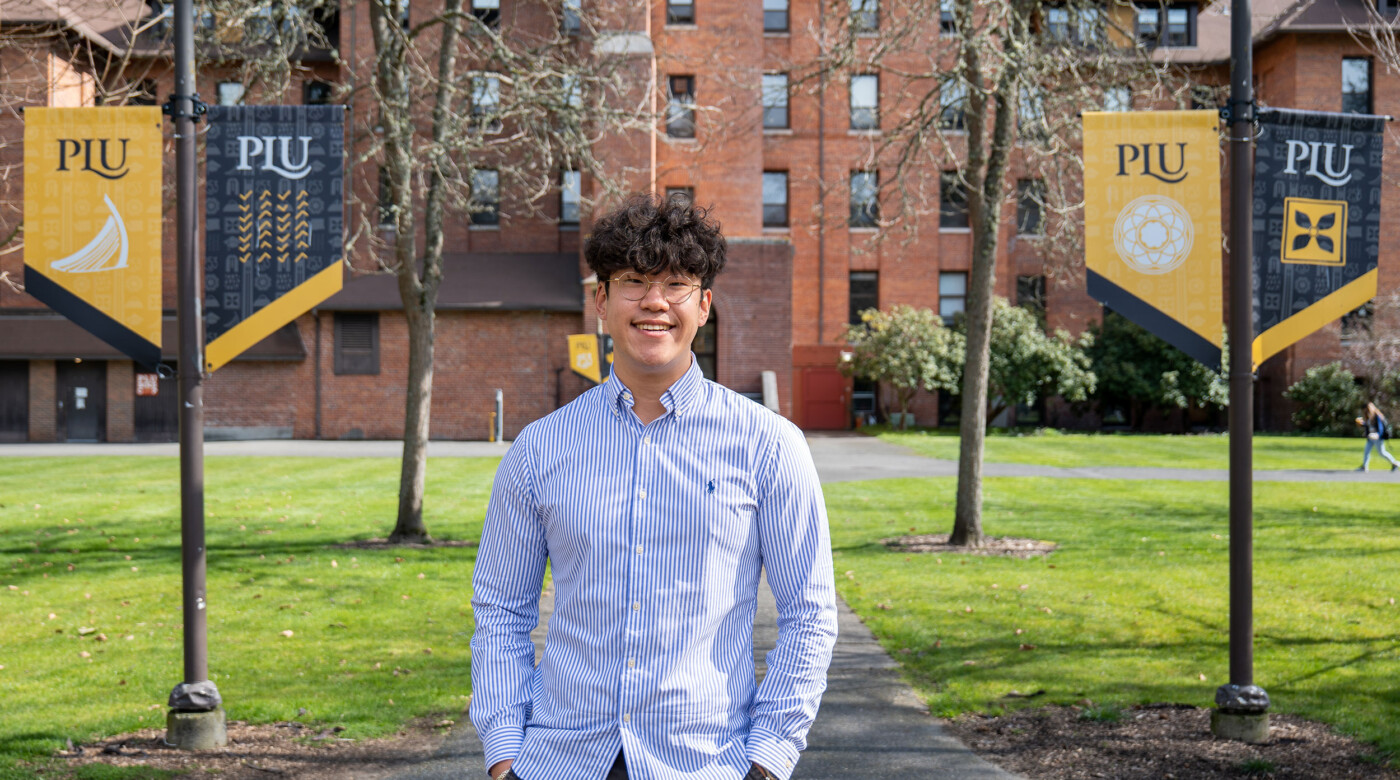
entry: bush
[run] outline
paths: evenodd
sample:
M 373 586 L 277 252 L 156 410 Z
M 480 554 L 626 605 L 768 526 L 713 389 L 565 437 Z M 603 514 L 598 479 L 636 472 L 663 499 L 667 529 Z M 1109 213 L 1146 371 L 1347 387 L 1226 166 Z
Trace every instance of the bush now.
M 1367 402 L 1353 374 L 1338 362 L 1312 367 L 1306 372 L 1305 376 L 1286 390 L 1284 396 L 1296 405 L 1291 419 L 1298 430 L 1348 436 L 1356 431 L 1354 419 Z

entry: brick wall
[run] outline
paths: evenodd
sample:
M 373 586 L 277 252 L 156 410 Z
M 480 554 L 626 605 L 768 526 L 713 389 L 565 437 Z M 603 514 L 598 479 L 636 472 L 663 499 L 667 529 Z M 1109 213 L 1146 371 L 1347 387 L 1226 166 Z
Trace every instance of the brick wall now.
M 135 392 L 135 381 L 132 361 L 107 361 L 106 392 L 106 419 L 107 423 L 106 440 L 110 442 L 134 442 L 134 413 L 133 404 Z
M 56 375 L 54 362 L 50 360 L 29 361 L 29 403 L 30 413 L 29 440 L 35 442 L 49 442 L 56 441 Z

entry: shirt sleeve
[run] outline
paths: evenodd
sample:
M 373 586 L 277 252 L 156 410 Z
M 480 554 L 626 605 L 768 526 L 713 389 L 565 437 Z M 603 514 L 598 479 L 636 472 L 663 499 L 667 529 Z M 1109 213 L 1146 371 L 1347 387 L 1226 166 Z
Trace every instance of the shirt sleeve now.
M 767 462 L 760 472 L 762 500 L 758 512 L 760 549 L 768 582 L 777 603 L 779 636 L 777 644 L 767 657 L 767 673 L 756 694 L 746 756 L 782 780 L 791 775 L 818 709 L 837 633 L 837 621 L 830 536 L 823 496 L 810 452 L 799 430 L 783 421 Z
M 539 623 L 539 602 L 547 552 L 542 526 L 538 518 L 529 461 L 529 445 L 522 432 L 497 469 L 472 579 L 472 603 L 476 626 L 471 643 L 472 696 L 469 715 L 484 744 L 486 769 L 498 762 L 516 758 L 523 746 L 525 725 L 529 716 L 535 649 L 529 634 Z

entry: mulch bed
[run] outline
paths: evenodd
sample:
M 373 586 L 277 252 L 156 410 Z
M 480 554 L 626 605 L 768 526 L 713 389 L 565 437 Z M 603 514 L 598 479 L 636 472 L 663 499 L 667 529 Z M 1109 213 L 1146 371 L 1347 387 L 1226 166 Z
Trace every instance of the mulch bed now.
M 892 549 L 903 552 L 1013 557 L 1026 559 L 1046 555 L 1057 549 L 1058 545 L 1054 542 L 1012 537 L 986 537 L 983 547 L 956 546 L 948 544 L 949 534 L 922 534 L 883 539 L 884 544 Z
M 131 767 L 148 767 L 185 773 L 182 777 L 234 780 L 276 780 L 287 777 L 302 780 L 371 780 L 429 759 L 442 743 L 447 729 L 455 725 L 451 719 L 430 719 L 414 722 L 393 737 L 360 741 L 344 739 L 336 729 L 324 729 L 292 721 L 253 726 L 238 721 L 228 723 L 229 744 L 223 748 L 200 752 L 179 751 L 164 743 L 165 730 L 150 729 L 113 737 L 98 744 L 75 746 L 56 755 L 69 766 L 96 764 Z
M 1096 778 L 1119 780 L 1296 780 L 1398 780 L 1400 772 L 1386 768 L 1373 749 L 1350 738 L 1336 734 L 1328 726 L 1289 715 L 1271 714 L 1271 738 L 1266 744 L 1252 745 L 1212 738 L 1209 728 L 1210 710 L 1187 705 L 1154 704 L 1124 709 L 1055 706 L 1021 710 L 1000 716 L 964 715 L 943 724 L 980 756 L 1002 768 L 1035 780 L 1076 780 Z

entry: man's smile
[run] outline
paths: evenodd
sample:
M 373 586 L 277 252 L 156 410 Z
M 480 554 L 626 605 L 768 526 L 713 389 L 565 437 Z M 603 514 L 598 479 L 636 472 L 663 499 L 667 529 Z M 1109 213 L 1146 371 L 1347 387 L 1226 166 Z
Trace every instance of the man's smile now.
M 634 326 L 641 330 L 651 332 L 667 332 L 673 329 L 674 325 L 668 323 L 651 321 L 634 323 Z

